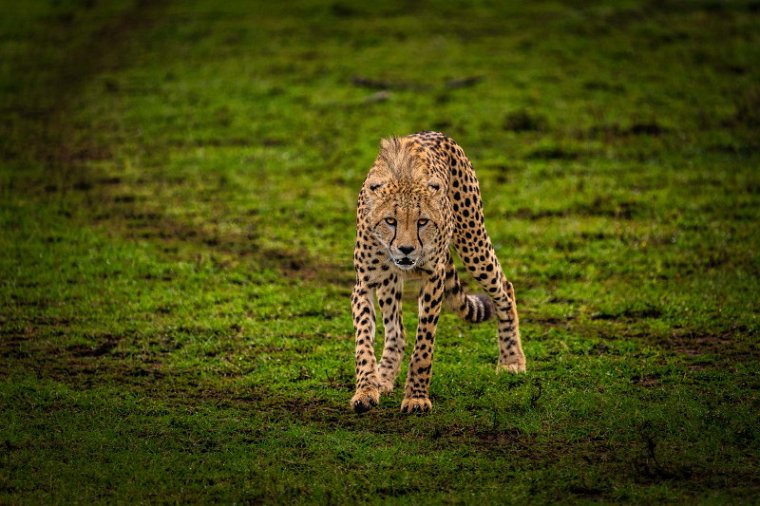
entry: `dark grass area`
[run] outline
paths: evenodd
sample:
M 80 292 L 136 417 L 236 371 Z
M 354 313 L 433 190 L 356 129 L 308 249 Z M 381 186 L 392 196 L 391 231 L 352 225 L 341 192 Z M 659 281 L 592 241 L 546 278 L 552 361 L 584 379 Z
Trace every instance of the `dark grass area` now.
M 4 4 L 0 32 L 0 474 L 1 503 L 183 502 L 266 503 L 588 503 L 754 503 L 760 489 L 758 282 L 760 10 L 755 2 L 467 3 L 241 2 L 83 1 Z M 441 318 L 431 392 L 435 410 L 428 416 L 402 416 L 398 391 L 382 399 L 379 409 L 359 417 L 347 408 L 353 387 L 353 341 L 349 309 L 355 197 L 382 137 L 427 129 L 443 130 L 465 147 L 481 180 L 488 229 L 517 294 L 529 371 L 524 376 L 496 375 L 496 327 L 469 325 L 447 313 Z M 414 325 L 412 286 L 406 299 L 406 328 Z

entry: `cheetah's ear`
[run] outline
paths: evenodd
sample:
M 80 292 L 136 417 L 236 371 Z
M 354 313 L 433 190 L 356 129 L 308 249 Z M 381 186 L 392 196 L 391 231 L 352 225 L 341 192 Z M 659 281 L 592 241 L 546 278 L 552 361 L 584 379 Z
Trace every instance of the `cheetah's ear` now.
M 434 177 L 429 180 L 427 184 L 428 188 L 432 191 L 434 195 L 438 195 L 443 187 L 442 183 L 441 182 L 437 177 Z
M 368 205 L 372 208 L 379 197 L 379 193 L 381 189 L 385 186 L 385 182 L 381 180 L 373 178 L 365 182 L 365 197 L 367 205 Z
M 384 187 L 387 182 L 380 178 L 378 178 L 376 174 L 374 177 L 370 176 L 370 178 L 365 182 L 365 186 L 371 194 L 375 194 Z

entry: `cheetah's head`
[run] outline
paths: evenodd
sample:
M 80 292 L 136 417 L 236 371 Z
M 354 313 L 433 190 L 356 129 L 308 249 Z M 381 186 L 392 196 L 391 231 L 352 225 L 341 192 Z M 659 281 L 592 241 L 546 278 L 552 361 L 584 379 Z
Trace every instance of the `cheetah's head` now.
M 444 198 L 440 183 L 433 181 L 425 184 L 410 180 L 384 183 L 369 183 L 367 187 L 369 194 L 369 211 L 367 215 L 370 234 L 379 242 L 388 255 L 388 261 L 401 270 L 409 270 L 422 266 L 432 258 L 436 257 L 442 246 L 445 227 L 441 211 L 441 199 Z

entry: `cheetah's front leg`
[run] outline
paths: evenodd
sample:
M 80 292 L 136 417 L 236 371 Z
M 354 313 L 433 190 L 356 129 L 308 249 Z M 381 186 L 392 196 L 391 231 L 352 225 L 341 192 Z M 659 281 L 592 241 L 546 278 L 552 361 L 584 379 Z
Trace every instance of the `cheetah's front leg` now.
M 415 349 L 412 355 L 408 372 L 405 390 L 405 397 L 401 405 L 401 412 L 427 412 L 433 407 L 428 394 L 431 376 L 432 360 L 434 344 L 434 338 L 443 299 L 444 288 L 443 281 L 443 271 L 432 274 L 423 288 L 418 301 L 419 311 L 419 320 L 417 329 Z
M 361 282 L 357 282 L 352 293 L 352 311 L 356 342 L 355 362 L 356 368 L 356 391 L 351 401 L 351 405 L 357 413 L 367 411 L 379 403 L 380 393 L 378 387 L 378 380 L 376 370 L 376 360 L 374 350 L 375 322 L 375 315 L 372 301 L 373 291 Z
M 401 298 L 403 283 L 396 274 L 392 274 L 377 287 L 378 302 L 382 312 L 385 335 L 384 350 L 378 367 L 379 379 L 379 385 L 381 393 L 387 393 L 393 391 L 395 380 L 398 375 L 403 357 L 405 344 L 405 336 L 401 313 Z

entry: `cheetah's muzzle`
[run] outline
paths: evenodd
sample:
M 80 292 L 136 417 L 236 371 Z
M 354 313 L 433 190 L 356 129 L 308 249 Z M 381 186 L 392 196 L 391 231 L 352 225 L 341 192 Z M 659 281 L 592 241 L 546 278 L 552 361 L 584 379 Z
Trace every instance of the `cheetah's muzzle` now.
M 408 257 L 403 257 L 399 259 L 393 259 L 395 265 L 403 269 L 409 269 L 413 268 L 416 264 L 416 261 L 413 260 Z

